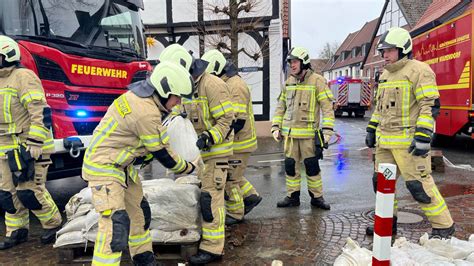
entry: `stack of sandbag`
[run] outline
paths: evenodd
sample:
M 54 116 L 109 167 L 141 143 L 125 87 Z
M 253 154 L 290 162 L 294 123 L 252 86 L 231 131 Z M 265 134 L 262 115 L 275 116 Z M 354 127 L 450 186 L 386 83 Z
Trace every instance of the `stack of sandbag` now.
M 391 255 L 390 264 L 393 266 L 407 266 L 430 265 L 457 266 L 474 265 L 474 235 L 470 236 L 468 241 L 458 239 L 454 237 L 450 239 L 430 239 L 426 233 L 420 239 L 419 244 L 409 242 L 406 238 L 402 237 L 396 240 L 391 248 Z M 371 260 L 372 252 L 359 246 L 356 242 L 349 238 L 341 253 L 336 259 L 334 265 L 341 266 L 354 266 L 371 265 Z
M 184 243 L 195 242 L 200 239 L 200 208 L 199 204 L 200 190 L 198 186 L 200 183 L 196 176 L 189 175 L 181 177 L 175 181 L 166 178 L 146 181 L 142 182 L 144 195 L 147 199 L 150 205 L 152 219 L 150 226 L 150 231 L 153 242 L 168 243 Z M 98 223 L 99 215 L 93 207 L 92 201 L 92 197 L 90 188 L 85 188 L 71 198 L 65 208 L 67 218 L 67 222 L 57 234 L 57 239 L 54 247 L 60 247 L 75 244 L 84 244 L 88 241 L 95 242 L 96 237 L 98 230 Z
M 60 247 L 75 244 L 82 244 L 87 242 L 86 236 L 88 232 L 96 230 L 98 224 L 99 214 L 95 210 L 92 204 L 92 196 L 90 188 L 85 188 L 71 198 L 65 207 L 67 221 L 61 229 L 57 233 L 57 238 L 54 247 Z

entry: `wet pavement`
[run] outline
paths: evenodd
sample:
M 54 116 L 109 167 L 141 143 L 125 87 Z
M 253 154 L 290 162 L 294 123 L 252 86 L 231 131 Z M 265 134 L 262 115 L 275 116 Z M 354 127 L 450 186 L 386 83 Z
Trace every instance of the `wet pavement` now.
M 265 200 L 248 215 L 243 223 L 226 228 L 226 244 L 224 260 L 212 265 L 269 265 L 274 260 L 281 260 L 286 265 L 304 265 L 308 264 L 327 265 L 331 264 L 339 254 L 348 236 L 356 240 L 363 246 L 370 248 L 373 238 L 365 236 L 365 228 L 373 222 L 373 211 L 375 199 L 371 181 L 372 171 L 372 151 L 364 146 L 365 128 L 369 119 L 344 118 L 336 120 L 336 129 L 341 138 L 339 142 L 333 145 L 325 153 L 325 159 L 321 162 L 324 196 L 331 205 L 331 211 L 324 211 L 310 207 L 305 181 L 302 187 L 301 207 L 286 209 L 276 208 L 276 202 L 286 195 L 282 153 L 252 156 L 246 175 Z M 456 223 L 456 236 L 465 240 L 474 230 L 474 171 L 462 165 L 474 165 L 474 158 L 470 139 L 456 137 L 450 144 L 442 143 L 438 146 L 450 163 L 444 173 L 432 173 L 441 192 L 445 197 L 449 208 Z M 50 246 L 42 246 L 38 240 L 41 230 L 36 218 L 32 218 L 30 234 L 31 241 L 11 250 L 0 252 L 0 265 L 54 265 L 58 263 L 57 251 Z M 430 225 L 406 189 L 403 182 L 399 181 L 397 185 L 397 197 L 399 201 L 399 211 L 404 213 L 404 217 L 412 217 L 399 224 L 399 235 L 416 242 L 423 233 L 430 231 Z M 70 196 L 86 185 L 78 178 L 69 178 L 48 182 L 48 187 L 61 208 Z M 3 226 L 0 235 L 4 234 Z M 3 216 L 0 221 L 3 225 Z

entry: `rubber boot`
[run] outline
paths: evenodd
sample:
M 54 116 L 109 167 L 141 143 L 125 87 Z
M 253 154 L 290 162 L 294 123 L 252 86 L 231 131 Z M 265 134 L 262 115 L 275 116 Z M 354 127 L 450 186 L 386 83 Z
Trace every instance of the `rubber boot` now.
M 291 197 L 286 196 L 285 198 L 277 203 L 277 207 L 281 208 L 290 207 L 295 207 L 300 205 L 300 192 L 298 191 L 291 193 Z
M 225 221 L 225 225 L 232 225 L 240 223 L 244 220 L 243 219 L 241 220 L 236 219 L 228 215 L 226 215 Z
M 311 197 L 311 205 L 318 208 L 325 210 L 330 210 L 330 205 L 326 202 L 322 196 L 320 197 L 316 197 L 318 198 Z M 312 194 L 310 191 L 310 196 L 312 196 Z
M 190 264 L 193 265 L 202 265 L 215 261 L 220 260 L 222 257 L 222 255 L 219 255 L 208 252 L 203 250 L 199 250 L 197 254 L 190 257 L 189 260 Z
M 27 241 L 28 239 L 28 229 L 20 229 L 13 231 L 10 237 L 5 237 L 4 241 L 0 243 L 0 250 L 3 250 L 8 249 Z
M 397 219 L 399 219 L 395 216 L 393 217 L 392 230 L 392 234 L 393 236 L 397 235 Z M 368 226 L 366 229 L 366 235 L 371 236 L 375 235 L 374 234 L 374 226 Z
M 157 265 L 155 259 L 153 252 L 149 251 L 147 251 L 133 256 L 133 264 L 136 266 L 153 266 Z
M 452 226 L 448 228 L 440 229 L 433 228 L 431 233 L 430 238 L 444 239 L 448 239 L 452 237 L 455 232 L 455 225 L 453 224 Z
M 56 234 L 61 228 L 61 226 L 58 226 L 58 227 L 50 229 L 45 229 L 43 232 L 43 233 L 40 238 L 40 242 L 43 244 L 49 244 L 55 242 L 56 238 Z
M 244 203 L 245 207 L 244 211 L 244 215 L 248 213 L 262 201 L 262 197 L 261 197 L 257 195 L 253 194 L 245 198 L 244 199 Z

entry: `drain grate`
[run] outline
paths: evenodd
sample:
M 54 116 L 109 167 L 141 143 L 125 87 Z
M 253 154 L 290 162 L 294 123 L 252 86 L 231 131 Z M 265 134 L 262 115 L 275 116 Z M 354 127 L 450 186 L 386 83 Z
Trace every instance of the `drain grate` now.
M 422 212 L 418 210 L 408 209 L 403 208 L 398 210 L 401 218 L 403 215 L 403 221 L 399 222 L 398 224 L 398 228 L 411 229 L 430 228 L 431 226 L 429 222 Z M 374 221 L 375 210 L 369 210 L 362 213 L 362 217 L 367 220 L 373 223 Z

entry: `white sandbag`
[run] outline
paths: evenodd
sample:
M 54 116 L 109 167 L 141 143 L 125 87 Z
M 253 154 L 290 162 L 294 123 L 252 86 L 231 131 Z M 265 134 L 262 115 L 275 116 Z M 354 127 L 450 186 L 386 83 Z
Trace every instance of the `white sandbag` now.
M 409 257 L 408 253 L 401 249 L 396 247 L 392 247 L 391 249 L 390 258 L 390 265 L 393 266 L 417 266 L 418 264 L 413 260 Z
M 180 177 L 175 180 L 175 183 L 180 184 L 188 184 L 195 185 L 199 187 L 201 183 L 201 182 L 196 175 L 185 175 Z
M 86 204 L 80 204 L 75 211 L 71 216 L 68 216 L 68 220 L 72 220 L 78 217 L 87 215 L 90 211 L 94 208 L 92 204 L 88 203 L 84 203 Z
M 194 161 L 200 156 L 200 152 L 196 145 L 197 135 L 191 122 L 191 121 L 180 116 L 170 116 L 165 120 L 164 125 L 167 126 L 167 131 L 169 138 L 169 142 L 172 150 L 178 154 L 184 159 L 188 161 Z
M 178 230 L 169 232 L 155 229 L 150 230 L 150 231 L 152 239 L 153 242 L 164 243 L 190 243 L 199 241 L 200 237 L 200 234 L 198 230 Z
M 453 265 L 450 258 L 443 257 L 432 252 L 417 244 L 411 243 L 407 241 L 399 248 L 408 254 L 410 258 L 420 265 Z
M 98 232 L 98 227 L 93 227 L 92 229 L 86 232 L 83 232 L 83 235 L 86 240 L 91 242 L 95 242 L 96 240 L 96 239 Z
M 454 265 L 459 266 L 473 266 L 474 264 L 473 262 L 468 262 L 470 261 L 456 259 L 456 260 L 453 261 Z
M 74 215 L 79 207 L 80 206 L 84 204 L 92 204 L 92 193 L 90 188 L 86 187 L 69 199 L 68 203 L 66 204 L 65 209 L 66 215 L 68 220 L 71 220 L 81 215 L 78 215 L 74 216 Z
M 448 239 L 438 239 L 432 238 L 431 240 L 426 232 L 424 235 L 420 237 L 420 243 L 423 247 L 432 252 L 441 256 L 452 259 L 465 259 L 468 255 L 472 253 L 472 249 L 469 248 L 469 244 L 466 240 L 467 247 L 463 244 L 461 247 L 461 240 L 456 240 L 452 241 Z M 452 245 L 451 242 L 457 244 L 459 245 Z
M 98 221 L 100 217 L 100 214 L 95 211 L 95 209 L 92 209 L 86 216 L 86 218 L 84 230 L 87 232 L 96 227 L 98 227 Z
M 145 181 L 143 186 L 144 194 L 150 205 L 152 219 L 150 227 L 152 229 L 158 229 L 166 231 L 172 231 L 184 229 L 199 229 L 200 210 L 199 205 L 200 190 L 196 185 L 182 184 L 176 184 L 172 179 L 158 179 L 156 180 Z
M 78 244 L 86 243 L 86 239 L 83 237 L 83 233 L 80 231 L 71 231 L 73 232 L 68 232 L 60 235 L 56 240 L 55 244 L 52 246 L 55 248 L 65 246 L 67 245 Z
M 57 232 L 57 236 L 59 236 L 66 233 L 74 231 L 80 231 L 85 228 L 86 220 L 87 220 L 87 216 L 80 216 L 68 222 Z
M 466 261 L 474 263 L 474 253 L 471 253 L 466 259 Z
M 372 252 L 365 248 L 361 248 L 356 241 L 352 240 L 351 238 L 347 238 L 346 245 L 343 247 L 342 252 L 336 259 L 333 265 L 338 266 L 363 266 L 370 265 L 372 258 Z
M 463 249 L 466 253 L 470 254 L 474 252 L 474 240 L 473 242 L 469 241 L 461 240 L 455 237 L 451 237 L 448 241 L 449 244 L 458 248 Z

